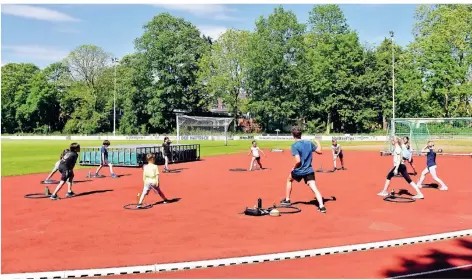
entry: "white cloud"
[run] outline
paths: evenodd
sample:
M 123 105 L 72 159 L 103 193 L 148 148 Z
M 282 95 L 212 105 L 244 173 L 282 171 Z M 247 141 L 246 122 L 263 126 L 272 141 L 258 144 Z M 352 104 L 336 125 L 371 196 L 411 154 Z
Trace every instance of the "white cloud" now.
M 242 20 L 238 17 L 232 16 L 231 13 L 237 10 L 228 7 L 224 5 L 210 4 L 188 4 L 190 5 L 182 4 L 156 4 L 153 6 L 164 8 L 170 10 L 181 11 L 186 12 L 198 17 L 204 17 L 208 19 L 220 20 L 233 21 L 238 20 Z
M 80 20 L 66 14 L 50 9 L 41 7 L 24 5 L 2 5 L 2 13 L 8 15 L 46 21 L 59 22 L 75 22 Z
M 228 28 L 223 26 L 214 26 L 200 25 L 202 26 L 197 26 L 201 33 L 212 38 L 212 40 L 217 40 L 221 34 L 222 34 L 228 30 Z
M 2 45 L 2 57 L 5 52 L 10 58 L 13 57 L 23 60 L 46 61 L 59 61 L 66 57 L 69 53 L 69 51 L 61 50 L 55 47 L 48 46 L 30 45 Z

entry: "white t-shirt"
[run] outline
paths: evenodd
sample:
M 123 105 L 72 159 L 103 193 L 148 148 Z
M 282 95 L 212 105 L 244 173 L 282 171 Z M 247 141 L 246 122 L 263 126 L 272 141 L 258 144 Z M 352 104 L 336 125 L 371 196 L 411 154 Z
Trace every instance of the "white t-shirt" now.
M 405 144 L 402 144 L 402 152 L 403 158 L 405 158 L 409 160 L 411 157 L 411 153 Z
M 400 165 L 403 159 L 402 156 L 402 148 L 398 146 L 395 146 L 393 153 L 393 158 L 394 166 Z
M 332 145 L 332 149 L 334 154 L 339 154 L 341 150 L 341 145 L 339 144 L 337 144 L 337 146 Z
M 258 157 L 260 156 L 259 153 L 259 148 L 257 147 L 251 147 L 252 154 L 254 157 Z

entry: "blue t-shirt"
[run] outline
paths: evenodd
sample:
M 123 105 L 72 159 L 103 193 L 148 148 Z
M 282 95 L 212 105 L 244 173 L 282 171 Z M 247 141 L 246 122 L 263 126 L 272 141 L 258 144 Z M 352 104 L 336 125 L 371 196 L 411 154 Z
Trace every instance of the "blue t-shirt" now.
M 428 153 L 427 154 L 427 167 L 435 166 L 436 164 L 435 160 L 436 158 L 436 154 L 433 149 L 429 149 Z
M 107 160 L 108 160 L 108 151 L 106 147 L 104 146 L 102 146 L 101 149 L 101 153 L 104 154 L 104 159 Z
M 294 175 L 301 176 L 307 175 L 314 172 L 312 165 L 312 160 L 313 158 L 312 153 L 317 149 L 316 145 L 309 141 L 304 140 L 300 140 L 291 145 L 292 156 L 300 155 L 301 165 L 292 171 Z

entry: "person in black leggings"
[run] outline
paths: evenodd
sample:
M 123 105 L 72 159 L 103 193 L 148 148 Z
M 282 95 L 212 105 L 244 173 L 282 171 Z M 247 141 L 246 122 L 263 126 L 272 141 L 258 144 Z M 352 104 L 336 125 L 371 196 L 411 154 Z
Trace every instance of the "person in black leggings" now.
M 411 198 L 418 199 L 424 199 L 424 195 L 421 192 L 417 186 L 411 179 L 407 171 L 407 169 L 403 161 L 402 152 L 402 147 L 401 149 L 402 142 L 401 138 L 395 136 L 392 140 L 392 143 L 394 146 L 393 156 L 394 166 L 387 175 L 387 179 L 385 183 L 384 189 L 377 195 L 382 196 L 389 196 L 388 189 L 389 185 L 392 178 L 400 172 L 405 180 L 409 184 L 416 190 L 417 194 Z

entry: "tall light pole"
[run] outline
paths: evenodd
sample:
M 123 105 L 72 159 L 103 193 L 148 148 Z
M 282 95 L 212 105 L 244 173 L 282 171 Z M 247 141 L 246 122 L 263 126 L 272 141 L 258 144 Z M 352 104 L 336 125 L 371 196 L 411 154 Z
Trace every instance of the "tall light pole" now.
M 113 117 L 113 136 L 117 135 L 116 134 L 116 83 L 117 79 L 116 70 L 116 66 L 118 62 L 118 58 L 115 57 L 111 59 L 114 64 L 114 87 L 113 104 L 113 108 L 114 112 Z
M 392 135 L 395 135 L 395 75 L 394 73 L 395 69 L 395 65 L 394 46 L 394 32 L 392 31 L 388 32 L 390 33 L 392 46 L 392 99 L 393 103 L 392 110 L 392 125 L 391 123 L 392 129 Z

